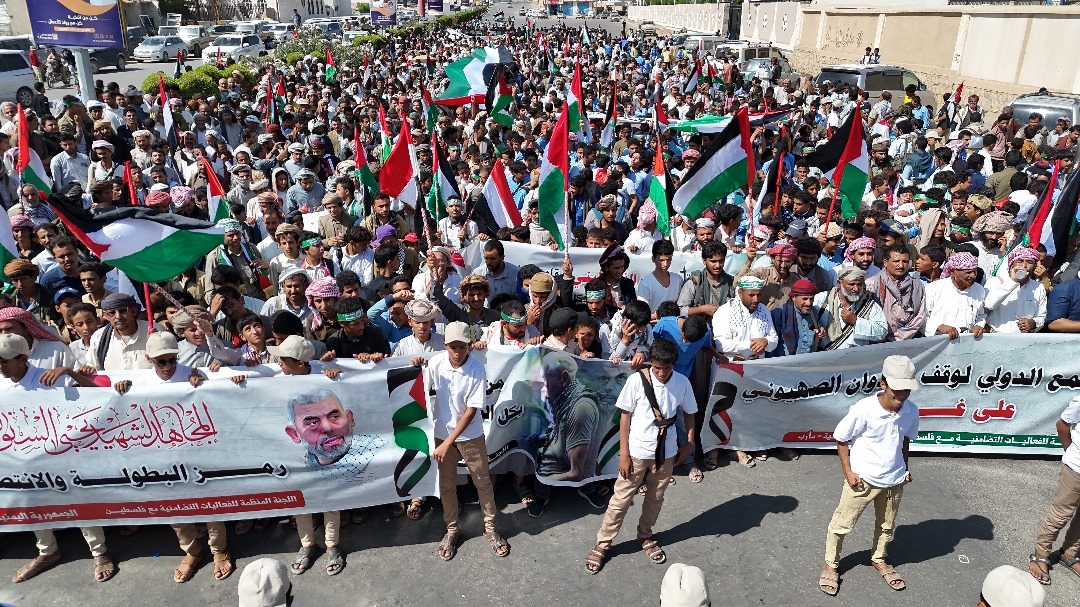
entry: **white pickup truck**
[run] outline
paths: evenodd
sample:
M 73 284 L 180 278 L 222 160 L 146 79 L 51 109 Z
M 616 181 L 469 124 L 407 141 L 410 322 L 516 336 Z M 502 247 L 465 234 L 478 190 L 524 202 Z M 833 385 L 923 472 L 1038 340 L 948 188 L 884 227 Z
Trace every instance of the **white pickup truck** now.
M 197 25 L 161 25 L 158 31 L 158 36 L 177 36 L 184 40 L 188 46 L 190 55 L 194 57 L 200 57 L 201 53 L 213 40 L 208 34 L 204 27 Z

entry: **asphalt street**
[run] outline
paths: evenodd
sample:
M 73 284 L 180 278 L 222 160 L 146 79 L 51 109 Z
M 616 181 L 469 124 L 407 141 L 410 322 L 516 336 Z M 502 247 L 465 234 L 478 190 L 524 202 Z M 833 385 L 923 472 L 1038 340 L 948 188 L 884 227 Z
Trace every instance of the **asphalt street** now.
M 1054 490 L 1059 462 L 1048 458 L 913 457 L 914 482 L 906 488 L 890 559 L 908 582 L 908 590 L 893 592 L 868 564 L 872 516 L 865 517 L 846 541 L 839 597 L 829 598 L 817 589 L 827 523 L 838 500 L 842 480 L 836 455 L 817 451 L 792 462 L 771 458 L 750 471 L 729 462 L 696 486 L 682 475 L 668 492 L 655 537 L 667 549 L 668 561 L 699 565 L 708 576 L 716 607 L 909 605 L 956 607 L 975 605 L 984 574 L 1002 563 L 1024 567 L 1036 532 Z M 434 551 L 443 531 L 440 509 L 428 510 L 420 521 L 390 518 L 386 508 L 374 509 L 370 520 L 342 531 L 348 567 L 337 577 L 326 577 L 321 559 L 308 573 L 293 578 L 297 605 L 336 604 L 375 606 L 573 605 L 582 607 L 656 605 L 665 566 L 651 565 L 633 539 L 637 508 L 633 509 L 602 573 L 591 577 L 582 566 L 603 516 L 571 490 L 558 490 L 544 517 L 531 519 L 506 486 L 497 492 L 500 509 L 499 528 L 513 547 L 509 558 L 497 559 L 481 536 L 482 518 L 477 504 L 467 504 L 461 519 L 464 542 L 453 562 L 441 562 Z M 31 533 L 8 534 L 0 551 L 0 601 L 26 607 L 86 605 L 235 605 L 238 574 L 218 583 L 205 563 L 191 581 L 178 586 L 170 578 L 182 555 L 169 527 L 148 527 L 129 539 L 110 529 L 107 542 L 121 569 L 116 578 L 103 584 L 92 581 L 88 549 L 76 529 L 60 534 L 63 563 L 35 579 L 14 586 L 7 577 L 36 553 Z M 238 568 L 264 555 L 291 562 L 299 543 L 295 531 L 282 524 L 229 539 Z M 1080 581 L 1059 565 L 1048 590 L 1046 607 L 1072 607 L 1080 603 Z

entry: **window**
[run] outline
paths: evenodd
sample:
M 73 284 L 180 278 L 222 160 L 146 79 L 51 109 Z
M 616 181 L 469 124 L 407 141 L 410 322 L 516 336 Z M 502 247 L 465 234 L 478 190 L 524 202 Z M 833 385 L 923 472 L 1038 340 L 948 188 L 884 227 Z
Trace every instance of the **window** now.
M 868 91 L 878 91 L 885 90 L 884 84 L 885 80 L 885 76 L 883 72 L 868 72 L 865 76 L 865 83 L 862 88 Z
M 885 90 L 896 91 L 903 90 L 901 74 L 900 72 L 885 72 L 883 80 L 883 87 L 880 89 L 872 89 L 875 90 Z
M 907 85 L 915 85 L 918 89 L 921 83 L 918 79 L 913 73 L 904 71 L 906 72 L 902 72 L 902 89 L 906 89 Z

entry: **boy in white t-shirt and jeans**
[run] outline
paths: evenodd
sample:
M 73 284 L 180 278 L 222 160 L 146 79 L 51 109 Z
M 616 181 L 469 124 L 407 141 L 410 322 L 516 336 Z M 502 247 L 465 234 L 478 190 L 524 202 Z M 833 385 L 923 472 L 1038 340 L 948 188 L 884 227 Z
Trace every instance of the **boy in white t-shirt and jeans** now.
M 839 587 L 838 565 L 844 538 L 854 527 L 866 507 L 872 503 L 875 511 L 875 529 L 872 550 L 871 563 L 893 590 L 903 590 L 907 585 L 897 571 L 886 562 L 887 546 L 892 538 L 904 485 L 912 480 L 908 467 L 909 443 L 918 436 L 919 410 L 908 398 L 917 387 L 914 363 L 906 356 L 893 355 L 884 360 L 879 387 L 881 391 L 854 404 L 835 429 L 834 433 L 845 481 L 839 503 L 828 526 L 824 567 L 819 580 L 819 589 L 831 596 L 837 595 Z
M 672 340 L 662 338 L 655 341 L 649 350 L 649 367 L 627 378 L 615 406 L 622 411 L 620 419 L 620 453 L 619 474 L 593 549 L 586 559 L 586 570 L 592 574 L 598 573 L 640 486 L 644 483 L 647 489 L 643 497 L 642 513 L 638 522 L 637 537 L 651 562 L 662 565 L 667 559 L 662 547 L 652 539 L 652 529 L 660 512 L 673 467 L 693 451 L 695 442 L 694 421 L 697 405 L 690 382 L 684 375 L 674 373 L 674 366 L 678 358 L 678 348 Z M 680 414 L 684 416 L 688 433 L 687 442 L 680 450 L 677 446 L 675 419 Z
M 1035 540 L 1035 552 L 1029 556 L 1029 573 L 1043 585 L 1050 585 L 1050 555 L 1054 542 L 1062 529 L 1068 526 L 1061 546 L 1060 563 L 1080 576 L 1080 516 L 1076 515 L 1080 502 L 1080 396 L 1074 396 L 1056 424 L 1057 433 L 1065 452 L 1063 456 L 1056 490 L 1049 509 Z
M 429 401 L 434 402 L 433 421 L 436 447 L 433 456 L 439 467 L 439 492 L 447 532 L 437 547 L 440 558 L 447 561 L 455 557 L 459 540 L 457 488 L 457 462 L 463 459 L 475 484 L 484 518 L 485 536 L 496 556 L 504 557 L 509 554 L 510 546 L 496 531 L 496 517 L 497 509 L 488 468 L 488 456 L 480 411 L 484 408 L 487 385 L 485 368 L 477 358 L 470 356 L 471 331 L 468 324 L 458 321 L 446 325 L 444 340 L 446 351 L 434 355 L 427 362 L 428 371 L 426 377 Z

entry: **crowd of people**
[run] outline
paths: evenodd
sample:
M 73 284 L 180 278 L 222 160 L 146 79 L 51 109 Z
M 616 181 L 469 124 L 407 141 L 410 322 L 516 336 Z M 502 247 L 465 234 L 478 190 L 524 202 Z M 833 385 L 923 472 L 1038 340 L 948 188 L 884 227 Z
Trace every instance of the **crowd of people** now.
M 487 537 L 499 557 L 511 549 L 498 533 L 481 423 L 483 368 L 469 352 L 486 348 L 544 346 L 575 356 L 629 364 L 634 371 L 617 404 L 626 412 L 618 483 L 581 488 L 580 496 L 608 514 L 587 566 L 597 573 L 634 493 L 647 495 L 638 538 L 652 561 L 667 558 L 650 534 L 674 465 L 683 464 L 692 483 L 718 467 L 719 450 L 704 453 L 695 439 L 704 421 L 712 372 L 718 362 L 785 356 L 942 335 L 997 333 L 1080 332 L 1080 265 L 1072 239 L 1067 252 L 1019 243 L 1052 178 L 1059 191 L 1073 171 L 1080 126 L 1013 120 L 1011 108 L 983 109 L 977 96 L 935 112 L 911 90 L 901 100 L 884 91 L 877 100 L 841 83 L 782 80 L 777 70 L 744 76 L 729 56 L 695 55 L 656 36 L 480 22 L 450 31 L 395 39 L 370 54 L 370 70 L 340 65 L 332 75 L 319 57 L 259 70 L 253 82 L 237 69 L 218 82 L 218 95 L 185 99 L 176 87 L 167 87 L 175 133 L 166 133 L 156 92 L 102 83 L 91 99 L 68 95 L 49 101 L 43 87 L 26 113 L 30 141 L 19 141 L 15 103 L 0 103 L 0 202 L 7 210 L 20 257 L 4 265 L 0 302 L 0 369 L 12 389 L 91 384 L 88 377 L 103 370 L 152 369 L 162 381 L 203 382 L 215 368 L 278 362 L 282 374 L 337 373 L 335 358 L 375 362 L 406 355 L 439 384 L 435 459 L 449 471 L 463 457 L 480 495 Z M 231 217 L 218 222 L 225 239 L 204 261 L 156 288 L 147 302 L 127 291 L 124 277 L 97 259 L 67 231 L 35 184 L 20 181 L 14 164 L 20 144 L 36 150 L 57 194 L 80 197 L 91 213 L 130 204 L 199 219 L 208 218 L 208 169 L 223 186 Z M 780 122 L 758 126 L 752 133 L 757 179 L 693 217 L 672 215 L 669 226 L 656 225 L 668 202 L 649 198 L 654 154 L 662 154 L 675 188 L 715 138 L 660 128 L 654 118 L 658 103 L 670 119 L 791 110 Z M 571 137 L 569 188 L 570 247 L 603 248 L 598 268 L 574 268 L 568 255 L 558 272 L 507 261 L 504 242 L 553 245 L 538 216 L 540 164 L 559 114 L 564 111 L 575 63 L 581 66 L 584 111 L 601 116 L 618 106 L 613 141 L 602 143 L 602 121 Z M 489 43 L 508 47 L 516 62 L 505 71 L 514 96 L 508 122 L 476 103 L 425 111 L 424 86 L 437 95 L 446 84 L 439 67 Z M 433 186 L 433 157 L 448 159 L 456 180 L 441 218 L 365 185 L 359 167 L 378 172 L 404 120 L 416 143 L 421 201 Z M 854 113 L 870 147 L 869 184 L 854 216 L 842 217 L 834 185 L 804 159 Z M 1058 429 L 1068 449 L 1060 491 L 1031 560 L 1031 576 L 1049 583 L 1050 544 L 1076 513 L 1080 458 L 1069 437 L 1080 417 L 1072 407 Z M 474 212 L 496 159 L 501 161 L 522 225 L 485 225 Z M 366 510 L 324 514 L 327 574 L 345 567 L 337 539 L 340 526 L 364 521 Z M 174 526 L 185 557 L 174 573 L 177 583 L 190 579 L 206 552 L 192 524 Z M 455 493 L 445 482 L 441 492 L 447 533 L 438 547 L 441 558 L 453 558 L 459 537 Z M 15 573 L 16 582 L 31 578 L 60 560 L 52 533 L 38 531 L 39 557 Z M 303 573 L 317 558 L 313 520 L 309 514 L 294 519 L 302 546 L 291 572 Z M 83 529 L 101 582 L 115 575 L 101 527 Z M 223 523 L 208 523 L 215 577 L 233 572 Z M 514 488 L 532 516 L 541 517 L 551 492 L 515 477 Z M 894 589 L 905 584 L 883 561 L 891 529 L 883 529 L 874 560 Z M 1075 521 L 1067 536 L 1061 562 L 1080 575 Z M 893 469 L 870 501 L 884 504 L 906 477 Z M 685 274 L 670 266 L 677 251 L 701 256 L 702 269 Z M 631 255 L 650 256 L 655 270 L 634 280 L 627 275 Z M 783 163 L 775 197 L 760 197 L 773 162 Z M 392 506 L 393 516 L 422 517 L 422 499 Z M 283 110 L 272 115 L 266 92 L 279 83 L 286 92 Z M 732 456 L 749 468 L 768 454 L 735 451 Z M 699 58 L 716 77 L 688 82 Z M 467 268 L 463 250 L 480 247 L 484 263 Z M 240 521 L 233 532 L 240 536 L 266 521 Z M 828 561 L 834 569 L 840 542 L 831 535 Z M 729 274 L 724 262 L 741 253 L 746 262 Z M 596 275 L 575 295 L 575 274 Z M 844 466 L 850 488 L 869 485 Z M 821 589 L 838 590 L 827 564 Z M 856 458 L 857 424 L 847 431 Z

